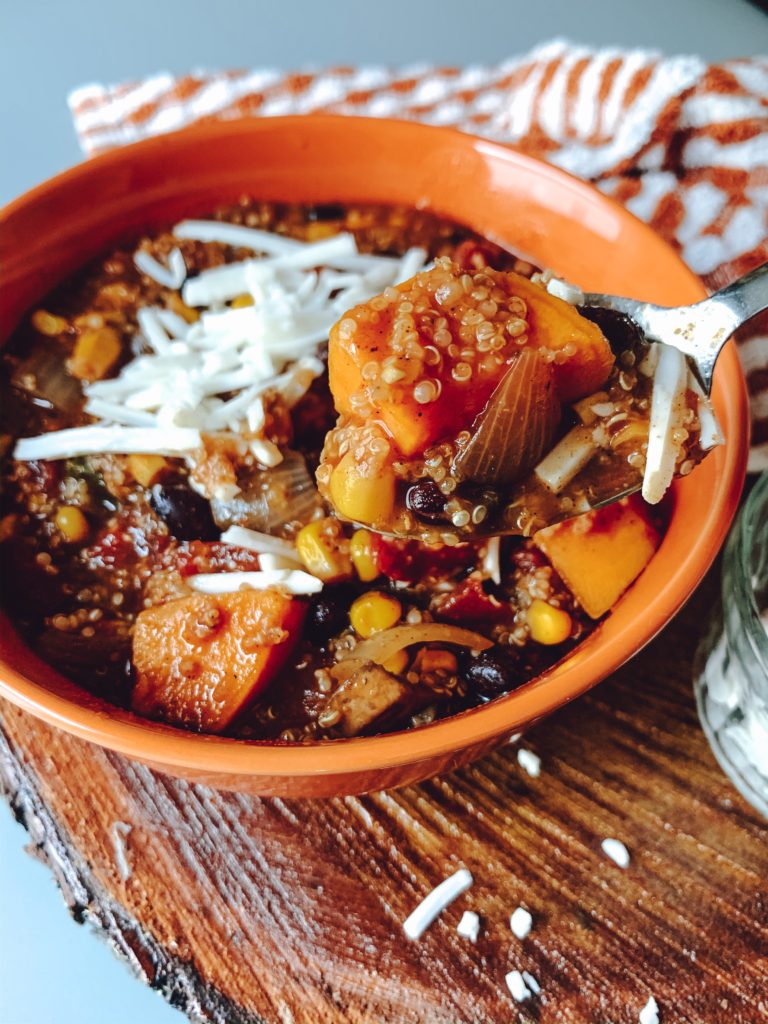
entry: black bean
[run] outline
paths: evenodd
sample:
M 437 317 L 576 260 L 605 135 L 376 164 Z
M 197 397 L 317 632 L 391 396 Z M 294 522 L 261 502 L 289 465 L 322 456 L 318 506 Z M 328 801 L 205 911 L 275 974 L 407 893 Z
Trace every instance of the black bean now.
M 405 499 L 407 508 L 421 518 L 430 521 L 440 520 L 444 516 L 446 500 L 436 483 L 430 480 L 422 480 L 408 488 Z
M 309 222 L 343 220 L 345 216 L 345 209 L 341 204 L 335 203 L 326 203 L 324 204 L 315 204 L 308 207 L 306 213 L 307 219 Z
M 330 638 L 338 634 L 349 624 L 348 611 L 350 598 L 345 589 L 338 587 L 326 587 L 323 593 L 313 598 L 308 611 L 305 626 L 305 635 L 314 643 L 322 645 Z
M 508 648 L 497 645 L 465 660 L 462 666 L 462 674 L 471 690 L 483 700 L 488 700 L 515 689 L 525 681 L 525 674 L 519 655 Z
M 150 502 L 154 510 L 166 524 L 171 535 L 180 540 L 195 540 L 212 541 L 218 539 L 219 531 L 213 519 L 209 501 L 194 491 L 185 483 L 176 483 L 157 484 L 151 489 Z
M 500 600 L 504 600 L 504 592 L 501 586 L 488 577 L 480 581 L 481 588 L 485 594 L 495 597 Z

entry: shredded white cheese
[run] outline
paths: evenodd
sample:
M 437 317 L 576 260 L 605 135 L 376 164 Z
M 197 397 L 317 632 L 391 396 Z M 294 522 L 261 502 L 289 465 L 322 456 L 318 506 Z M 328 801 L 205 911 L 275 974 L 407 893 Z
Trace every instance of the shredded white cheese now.
M 141 410 L 131 409 L 123 405 L 103 399 L 93 398 L 86 403 L 85 410 L 91 415 L 114 425 L 154 427 L 155 419 L 151 414 Z
M 245 248 L 273 255 L 277 255 L 295 250 L 302 245 L 299 241 L 266 231 L 221 221 L 195 220 L 185 220 L 175 226 L 172 233 L 176 238 L 204 242 L 216 242 L 240 248 Z
M 701 449 L 705 451 L 724 443 L 724 436 L 717 420 L 711 403 L 705 395 L 701 386 L 692 371 L 689 368 L 688 379 L 688 387 L 695 392 L 698 398 L 698 407 L 697 412 L 699 423 L 699 437 L 698 442 Z
M 267 554 L 278 555 L 298 562 L 298 557 L 295 545 L 288 541 L 275 536 L 239 526 L 231 526 L 221 534 L 221 542 L 256 552 L 258 555 Z
M 101 421 L 79 429 L 76 436 L 65 430 L 21 441 L 13 454 L 17 459 L 60 459 L 101 452 L 183 454 L 202 447 L 201 435 L 230 433 L 244 439 L 259 462 L 269 469 L 280 462 L 283 454 L 263 433 L 265 425 L 264 395 L 276 391 L 290 409 L 300 400 L 325 367 L 317 352 L 333 325 L 347 309 L 422 269 L 427 259 L 426 251 L 414 247 L 401 258 L 360 253 L 351 233 L 308 243 L 247 227 L 215 221 L 183 221 L 174 230 L 177 238 L 219 242 L 265 254 L 208 270 L 185 280 L 186 270 L 180 249 L 170 251 L 167 268 L 141 249 L 134 256 L 139 269 L 167 287 L 181 288 L 185 302 L 200 309 L 200 319 L 191 325 L 170 310 L 146 306 L 137 311 L 139 329 L 134 346 L 135 356 L 116 377 L 84 385 L 86 411 Z M 246 293 L 254 304 L 232 309 L 225 302 Z
M 191 325 L 175 312 L 165 309 L 157 309 L 157 315 L 159 320 L 166 331 L 172 339 L 184 339 L 188 333 Z
M 688 368 L 683 354 L 671 346 L 660 344 L 653 380 L 646 465 L 642 487 L 642 496 L 647 502 L 654 504 L 659 502 L 671 483 L 682 442 L 675 441 L 675 432 L 682 426 L 686 405 L 685 401 L 688 378 Z
M 572 305 L 580 305 L 584 303 L 585 297 L 584 292 L 579 287 L 559 278 L 553 277 L 547 282 L 546 289 L 548 293 Z
M 149 253 L 143 250 L 138 250 L 134 256 L 134 264 L 139 271 L 165 287 L 177 289 L 183 285 L 188 271 L 181 251 L 176 247 L 169 252 L 167 266 L 163 265 Z
M 260 569 L 266 571 L 303 569 L 302 563 L 294 559 L 279 555 L 266 553 L 259 556 L 259 565 Z
M 157 354 L 164 355 L 173 354 L 173 348 L 171 340 L 159 316 L 160 310 L 153 307 L 144 307 L 137 310 L 137 318 L 142 337 Z
M 461 868 L 431 891 L 414 910 L 403 924 L 403 929 L 408 939 L 417 940 L 441 912 L 473 884 L 473 877 L 467 869 Z
M 651 996 L 639 1014 L 639 1024 L 659 1024 L 659 1009 L 655 998 Z
M 465 911 L 462 916 L 456 930 L 459 935 L 475 943 L 479 935 L 480 927 L 480 919 L 477 913 L 470 911 Z
M 508 989 L 514 1000 L 519 1003 L 523 1002 L 531 997 L 532 993 L 526 984 L 521 972 L 517 970 L 512 970 L 506 974 L 505 979 Z
M 127 838 L 132 830 L 132 826 L 128 823 L 119 820 L 114 822 L 110 828 L 110 832 L 112 840 L 115 857 L 115 862 L 120 880 L 124 883 L 129 879 L 132 873 L 132 869 L 127 854 Z
M 255 438 L 249 442 L 249 447 L 252 453 L 259 462 L 264 466 L 268 468 L 272 468 L 282 462 L 283 456 L 278 446 L 272 441 L 260 438 Z
M 622 842 L 614 838 L 606 838 L 601 842 L 601 847 L 604 853 L 621 868 L 625 869 L 629 866 L 630 860 L 630 855 L 628 850 Z
M 487 541 L 481 567 L 483 574 L 489 577 L 495 584 L 501 584 L 500 549 L 500 536 L 494 536 Z
M 193 451 L 201 446 L 201 436 L 199 430 L 183 428 L 171 428 L 111 426 L 94 425 L 54 431 L 33 437 L 19 439 L 14 449 L 13 458 L 23 461 L 64 459 L 99 453 L 138 454 L 148 453 L 172 456 Z
M 270 589 L 278 589 L 294 595 L 307 595 L 317 593 L 323 589 L 323 583 L 318 578 L 300 570 L 267 570 L 263 571 L 242 571 L 201 574 L 190 577 L 188 583 L 191 588 L 202 593 L 213 594 L 233 593 L 245 589 L 265 590 Z
M 541 764 L 541 760 L 539 756 L 526 748 L 520 748 L 517 753 L 517 760 L 519 765 L 528 775 L 534 778 L 538 778 L 540 774 Z
M 523 940 L 529 933 L 532 927 L 533 919 L 531 914 L 524 907 L 517 907 L 510 917 L 510 928 L 513 933 L 518 939 Z
M 541 988 L 535 977 L 527 971 L 522 971 L 522 976 L 527 986 L 534 995 L 540 994 Z

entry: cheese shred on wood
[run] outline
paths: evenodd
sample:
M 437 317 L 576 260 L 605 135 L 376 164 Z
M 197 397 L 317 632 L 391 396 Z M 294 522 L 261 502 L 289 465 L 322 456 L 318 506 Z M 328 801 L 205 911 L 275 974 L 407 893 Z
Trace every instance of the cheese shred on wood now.
M 467 869 L 461 868 L 431 891 L 409 916 L 403 924 L 403 929 L 407 937 L 413 940 L 418 939 L 440 913 L 473 884 L 473 877 Z

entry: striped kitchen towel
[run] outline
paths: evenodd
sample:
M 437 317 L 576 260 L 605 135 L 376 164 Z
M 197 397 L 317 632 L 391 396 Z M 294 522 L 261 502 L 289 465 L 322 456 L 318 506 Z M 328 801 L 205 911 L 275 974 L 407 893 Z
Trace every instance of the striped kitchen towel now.
M 165 73 L 118 85 L 91 84 L 75 90 L 68 99 L 82 148 L 88 154 L 195 123 L 212 119 L 318 112 L 409 118 L 459 128 L 516 145 L 594 183 L 648 223 L 676 247 L 692 269 L 714 290 L 768 259 L 768 58 L 737 59 L 713 65 L 691 56 L 665 57 L 651 51 L 593 50 L 558 40 L 498 65 L 449 68 L 418 66 L 402 69 L 338 67 L 303 73 L 263 70 L 196 73 L 179 77 Z M 747 376 L 753 412 L 752 470 L 768 468 L 768 317 L 762 317 L 741 333 L 740 351 Z

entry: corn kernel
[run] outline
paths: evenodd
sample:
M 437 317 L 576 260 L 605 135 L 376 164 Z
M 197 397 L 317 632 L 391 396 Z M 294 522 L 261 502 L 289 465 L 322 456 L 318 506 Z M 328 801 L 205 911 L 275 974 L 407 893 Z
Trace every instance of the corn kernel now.
M 317 221 L 308 224 L 306 230 L 306 241 L 313 242 L 332 237 L 338 234 L 338 222 L 328 222 Z
M 451 652 L 443 650 L 437 650 L 423 649 L 420 653 L 417 665 L 418 669 L 422 672 L 432 672 L 440 670 L 452 673 L 456 673 L 458 669 L 458 664 L 455 655 Z
M 360 229 L 374 226 L 375 222 L 375 213 L 354 208 L 348 211 L 346 218 L 346 227 L 349 229 Z
M 249 293 L 244 293 L 237 296 L 230 302 L 230 308 L 236 309 L 249 307 L 254 305 L 254 299 Z
M 169 465 L 168 461 L 162 456 L 150 454 L 133 454 L 128 457 L 128 469 L 136 481 L 143 487 L 148 487 L 155 483 L 160 475 Z
M 7 541 L 13 537 L 18 519 L 16 514 L 11 513 L 0 519 L 0 543 Z
M 177 293 L 173 292 L 168 297 L 168 306 L 172 311 L 183 318 L 187 323 L 192 324 L 199 320 L 199 313 L 194 309 L 186 305 Z
M 387 671 L 394 675 L 399 675 L 403 673 L 407 667 L 409 662 L 409 658 L 405 648 L 390 657 L 387 661 L 383 662 L 382 667 Z
M 375 557 L 374 537 L 368 530 L 359 529 L 353 535 L 350 542 L 350 555 L 359 579 L 364 582 L 370 582 L 378 577 L 380 573 Z
M 68 330 L 69 324 L 64 318 L 48 312 L 42 309 L 38 309 L 32 314 L 31 321 L 33 327 L 40 333 L 49 337 L 54 337 L 63 333 Z
M 562 643 L 571 635 L 572 623 L 570 615 L 565 611 L 555 607 L 540 599 L 534 599 L 526 612 L 526 617 L 532 640 L 545 645 L 552 645 Z
M 308 572 L 325 582 L 331 582 L 350 577 L 352 573 L 352 564 L 346 549 L 346 541 L 336 520 L 328 518 L 312 522 L 301 529 L 296 538 L 296 547 L 298 555 Z
M 377 592 L 369 592 L 356 599 L 350 607 L 349 615 L 351 625 L 361 637 L 366 638 L 395 625 L 401 617 L 402 609 L 400 602 L 395 598 L 389 595 Z
M 353 452 L 349 451 L 345 454 L 332 473 L 330 480 L 330 495 L 334 506 L 341 515 L 353 521 L 368 524 L 387 521 L 394 507 L 395 491 L 395 477 L 391 466 L 378 467 L 375 475 L 368 476 L 362 475 Z
M 76 378 L 87 381 L 101 380 L 108 373 L 120 357 L 122 347 L 119 334 L 112 327 L 85 330 L 77 339 L 73 352 L 67 363 L 67 369 Z
M 60 506 L 55 515 L 55 524 L 65 542 L 70 543 L 82 542 L 88 535 L 89 529 L 88 521 L 80 509 L 75 506 Z

